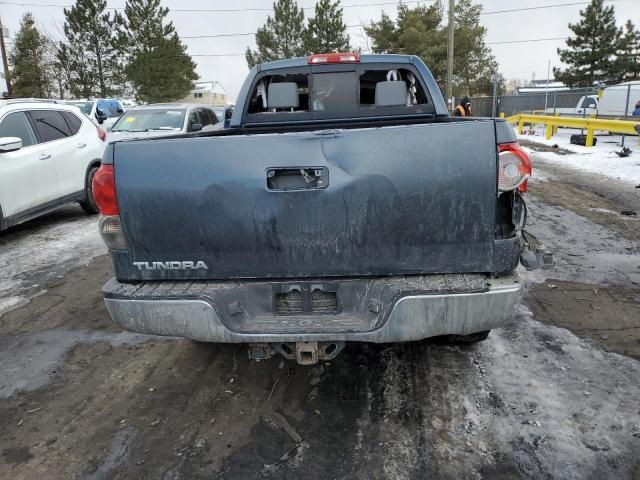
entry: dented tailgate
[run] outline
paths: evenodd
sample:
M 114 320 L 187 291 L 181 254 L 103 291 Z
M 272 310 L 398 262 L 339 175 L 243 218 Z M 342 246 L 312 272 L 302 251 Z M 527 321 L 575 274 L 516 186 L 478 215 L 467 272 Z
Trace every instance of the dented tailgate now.
M 493 266 L 496 201 L 496 142 L 493 120 L 343 130 L 323 130 L 314 132 L 166 139 L 117 143 L 113 149 L 117 195 L 128 251 L 128 278 L 163 279 L 292 278 L 311 277 L 399 275 L 403 274 L 489 272 Z

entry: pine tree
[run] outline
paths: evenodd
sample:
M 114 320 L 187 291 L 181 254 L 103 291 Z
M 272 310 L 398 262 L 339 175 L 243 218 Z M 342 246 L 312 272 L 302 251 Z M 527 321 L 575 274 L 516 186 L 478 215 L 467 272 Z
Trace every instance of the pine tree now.
M 51 60 L 48 66 L 49 75 L 53 80 L 52 90 L 56 98 L 64 99 L 69 87 L 71 75 L 70 66 L 70 62 L 66 54 L 61 54 L 65 44 L 60 42 L 56 42 L 49 40 L 48 51 L 49 51 L 48 55 Z
M 108 97 L 116 94 L 122 89 L 123 79 L 123 70 L 116 46 L 116 18 L 106 12 L 106 0 L 77 0 L 76 4 L 69 9 L 64 9 L 65 18 L 64 31 L 67 41 L 59 53 L 59 60 L 69 65 L 70 78 L 69 89 L 74 96 L 89 97 L 93 96 Z
M 306 49 L 310 53 L 346 52 L 351 50 L 349 36 L 346 32 L 346 25 L 343 21 L 343 13 L 341 8 L 339 8 L 339 0 L 333 2 L 330 0 L 320 0 L 315 6 L 315 13 L 314 17 L 309 19 L 307 28 Z
M 199 77 L 195 72 L 196 65 L 185 51 L 185 47 L 176 34 L 166 38 L 159 39 L 153 48 L 147 51 L 141 51 L 133 57 L 127 68 L 127 77 L 136 90 L 136 97 L 139 101 L 151 103 L 173 101 L 185 97 L 193 86 L 193 82 Z
M 47 40 L 37 29 L 31 13 L 25 13 L 22 19 L 20 28 L 16 34 L 13 48 L 9 56 L 9 60 L 12 67 L 11 73 L 13 80 L 13 95 L 18 98 L 23 97 L 35 97 L 44 98 L 48 96 L 50 87 L 47 72 L 47 60 L 46 56 Z
M 460 0 L 456 3 L 454 13 L 455 24 L 454 39 L 455 37 L 453 92 L 455 96 L 482 94 L 492 94 L 494 72 L 498 71 L 498 64 L 489 47 L 485 44 L 486 28 L 480 24 L 481 5 L 474 4 L 469 0 Z
M 442 2 L 438 0 L 430 5 L 411 8 L 403 4 L 399 4 L 395 23 L 388 15 L 383 13 L 381 20 L 365 28 L 366 33 L 372 38 L 375 52 L 382 52 L 418 55 L 427 64 L 437 81 L 442 84 L 446 80 L 447 58 L 447 27 L 444 23 Z M 480 25 L 479 17 L 481 12 L 481 7 L 470 0 L 458 0 L 455 9 L 454 81 L 453 90 L 454 95 L 492 94 L 492 73 L 498 69 L 497 63 L 485 41 L 486 29 Z
M 446 38 L 442 36 L 441 26 L 443 15 L 443 9 L 439 0 L 428 6 L 418 6 L 412 9 L 401 3 L 397 8 L 397 18 L 395 22 L 384 12 L 380 21 L 376 22 L 365 28 L 367 35 L 373 39 L 375 53 L 384 53 L 414 54 L 420 57 L 427 63 L 437 79 L 442 78 L 446 69 Z
M 308 52 L 305 44 L 306 32 L 303 9 L 299 8 L 295 0 L 278 0 L 273 5 L 274 10 L 273 17 L 269 16 L 265 24 L 257 30 L 256 37 L 257 50 L 246 49 L 245 57 L 250 68 L 259 63 L 294 57 L 305 56 Z
M 640 31 L 637 30 L 631 20 L 628 20 L 625 25 L 624 33 L 622 35 L 618 44 L 617 55 L 613 66 L 615 82 L 621 82 L 640 79 Z
M 160 0 L 128 0 L 125 7 L 125 17 L 118 16 L 117 21 L 122 28 L 118 38 L 118 47 L 123 54 L 129 58 L 129 62 L 125 70 L 126 78 L 133 85 L 138 101 L 151 102 L 173 101 L 185 97 L 191 89 L 198 76 L 195 72 L 196 65 L 186 52 L 186 48 L 179 39 L 172 22 L 166 20 L 169 10 L 161 6 Z
M 558 53 L 562 62 L 567 65 L 567 69 L 554 68 L 554 77 L 569 86 L 592 86 L 597 83 L 612 81 L 614 76 L 614 62 L 617 49 L 619 45 L 621 32 L 616 25 L 613 6 L 604 7 L 603 0 L 592 0 L 590 5 L 580 12 L 581 18 L 579 22 L 574 24 L 569 24 L 569 28 L 574 34 L 566 40 L 567 49 L 558 49 Z

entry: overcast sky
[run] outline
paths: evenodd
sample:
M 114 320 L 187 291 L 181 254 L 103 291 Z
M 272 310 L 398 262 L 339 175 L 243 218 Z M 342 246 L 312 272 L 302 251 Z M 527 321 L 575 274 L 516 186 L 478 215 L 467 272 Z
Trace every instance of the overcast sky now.
M 530 79 L 534 73 L 536 78 L 546 78 L 548 61 L 554 66 L 561 65 L 555 49 L 564 45 L 563 39 L 569 35 L 568 23 L 577 21 L 580 9 L 587 3 L 569 0 L 478 0 L 483 6 L 482 24 L 487 28 L 487 40 L 499 63 L 501 73 L 508 79 L 515 78 Z M 222 83 L 233 101 L 248 70 L 243 54 L 247 46 L 255 46 L 254 37 L 250 35 L 209 38 L 184 38 L 190 36 L 255 32 L 265 21 L 270 12 L 243 9 L 271 9 L 272 0 L 163 0 L 162 4 L 170 8 L 170 17 L 197 64 L 197 71 L 202 80 L 216 80 Z M 29 10 L 33 13 L 39 26 L 51 36 L 61 38 L 64 19 L 62 6 L 37 6 L 33 4 L 70 5 L 72 0 L 0 0 L 0 13 L 4 26 L 9 28 L 11 37 L 15 33 L 23 13 Z M 397 0 L 342 0 L 345 23 L 351 26 L 378 20 L 383 10 L 395 18 Z M 614 6 L 618 24 L 622 25 L 628 19 L 640 24 L 640 0 L 610 0 L 605 3 Z M 359 27 L 348 28 L 353 44 L 366 50 L 367 44 L 363 29 Z M 502 13 L 490 13 L 494 11 L 563 4 L 554 8 Z M 306 17 L 313 13 L 314 0 L 298 0 L 298 4 L 305 7 Z M 492 43 L 549 38 L 563 38 L 554 40 L 504 44 Z M 124 6 L 125 0 L 108 0 L 108 6 L 116 8 Z M 223 12 L 205 11 L 204 9 L 242 10 Z M 404 1 L 410 6 L 415 6 L 418 1 Z M 19 6 L 5 3 L 25 2 Z M 428 0 L 420 4 L 430 4 Z

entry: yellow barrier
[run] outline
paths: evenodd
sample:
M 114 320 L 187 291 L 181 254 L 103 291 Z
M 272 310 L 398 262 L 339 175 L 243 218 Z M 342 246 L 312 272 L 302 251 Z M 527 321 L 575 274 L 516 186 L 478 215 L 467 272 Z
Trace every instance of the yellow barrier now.
M 586 146 L 590 147 L 593 146 L 594 131 L 599 130 L 634 135 L 638 134 L 636 126 L 640 125 L 640 120 L 637 122 L 631 121 L 591 118 L 569 117 L 540 115 L 518 114 L 506 118 L 510 124 L 518 123 L 518 133 L 521 134 L 525 123 L 533 125 L 540 124 L 544 124 L 546 127 L 545 135 L 546 139 L 551 139 L 552 135 L 557 132 L 557 127 L 564 127 L 580 129 L 587 129 Z

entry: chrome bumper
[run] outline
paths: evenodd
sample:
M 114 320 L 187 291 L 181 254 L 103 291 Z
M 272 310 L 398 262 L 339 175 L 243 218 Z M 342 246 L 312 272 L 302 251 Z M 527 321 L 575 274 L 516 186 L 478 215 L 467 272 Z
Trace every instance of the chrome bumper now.
M 147 334 L 183 337 L 205 342 L 228 343 L 298 342 L 309 341 L 359 341 L 379 343 L 413 341 L 435 336 L 451 334 L 465 335 L 498 327 L 513 319 L 521 296 L 522 286 L 517 275 L 495 279 L 485 279 L 483 291 L 469 292 L 413 294 L 395 296 L 392 302 L 382 306 L 380 321 L 367 331 L 340 331 L 339 324 L 334 331 L 327 327 L 327 315 L 323 315 L 324 327 L 322 332 L 306 332 L 298 325 L 292 332 L 283 331 L 273 332 L 261 327 L 261 318 L 249 318 L 253 331 L 238 331 L 229 326 L 229 320 L 223 320 L 224 315 L 215 300 L 215 290 L 197 298 L 168 298 L 137 295 L 133 292 L 129 297 L 111 295 L 119 287 L 129 287 L 112 279 L 104 288 L 106 306 L 114 322 L 125 330 Z M 383 279 L 387 287 L 392 283 L 394 279 Z M 230 287 L 225 284 L 224 290 L 227 295 Z M 299 317 L 307 319 L 315 317 Z

